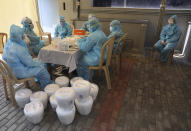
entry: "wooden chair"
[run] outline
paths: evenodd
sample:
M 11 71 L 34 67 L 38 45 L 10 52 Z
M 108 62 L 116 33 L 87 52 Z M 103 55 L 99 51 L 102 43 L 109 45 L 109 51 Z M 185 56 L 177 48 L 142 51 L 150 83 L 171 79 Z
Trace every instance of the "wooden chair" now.
M 8 35 L 5 33 L 0 33 L 0 53 L 3 54 L 3 50 L 4 46 L 8 39 Z M 5 39 L 4 40 L 4 38 L 5 38 Z
M 167 63 L 170 64 L 171 64 L 173 60 L 174 50 L 172 50 L 168 58 L 168 59 Z
M 27 88 L 29 84 L 28 85 L 28 81 L 32 81 L 33 85 L 35 90 L 37 90 L 37 87 L 34 77 L 31 77 L 23 79 L 17 79 L 16 77 L 8 66 L 5 61 L 1 60 L 0 61 L 0 70 L 2 74 L 4 86 L 4 90 L 5 96 L 7 100 L 9 99 L 8 96 L 8 94 L 6 86 L 6 82 L 7 82 L 9 90 L 10 90 L 11 99 L 14 106 L 18 105 L 16 104 L 15 95 L 15 91 L 13 87 L 14 84 L 17 84 L 24 83 Z
M 39 31 L 40 39 L 42 40 L 43 35 L 44 36 L 48 36 L 49 44 L 51 44 L 51 39 L 52 41 L 51 34 L 52 33 L 44 32 L 43 31 L 43 30 L 41 26 L 39 21 L 36 21 L 37 26 Z
M 122 52 L 124 45 L 124 44 L 128 39 L 127 40 L 128 36 L 126 32 L 120 39 L 116 47 L 116 48 L 113 53 L 112 58 L 116 60 L 117 72 L 118 74 L 120 72 L 121 64 L 121 58 Z M 120 50 L 119 48 L 120 46 Z
M 107 83 L 108 89 L 111 89 L 111 83 L 109 70 L 108 68 L 110 64 L 111 60 L 113 47 L 115 39 L 115 37 L 113 37 L 105 43 L 102 48 L 101 54 L 100 61 L 98 66 L 89 66 L 88 69 L 90 81 L 92 81 L 91 72 L 91 70 L 104 70 Z M 107 58 L 105 62 L 104 61 L 104 56 L 106 49 L 107 51 Z

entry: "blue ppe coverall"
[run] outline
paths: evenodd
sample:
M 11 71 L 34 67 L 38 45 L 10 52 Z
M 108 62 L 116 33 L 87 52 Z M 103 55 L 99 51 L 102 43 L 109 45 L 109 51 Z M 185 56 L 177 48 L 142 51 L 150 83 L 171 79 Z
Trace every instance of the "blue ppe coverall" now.
M 155 49 L 159 52 L 161 56 L 160 59 L 161 57 L 161 62 L 167 62 L 169 56 L 171 52 L 175 49 L 177 45 L 182 32 L 180 28 L 178 27 L 177 22 L 177 17 L 178 16 L 174 15 L 169 18 L 170 19 L 171 17 L 174 21 L 174 24 L 171 24 L 164 26 L 160 35 L 160 40 L 154 45 L 154 49 Z M 166 43 L 164 44 L 160 43 L 163 41 Z
M 92 18 L 96 18 L 94 14 L 89 14 L 88 17 L 88 21 L 85 22 L 81 28 L 81 29 L 86 31 L 89 32 L 90 31 L 90 27 L 89 22 Z
M 78 42 L 79 47 L 82 53 L 82 56 L 79 61 L 77 65 L 77 70 L 78 76 L 79 76 L 85 79 L 85 80 L 89 80 L 88 67 L 89 66 L 93 66 L 98 65 L 100 61 L 100 57 L 102 49 L 103 44 L 108 40 L 108 39 L 102 30 L 98 20 L 95 18 L 96 19 L 92 19 L 88 22 L 90 22 L 90 34 L 89 36 L 82 39 L 79 39 Z M 93 70 L 92 72 L 92 77 L 93 75 Z
M 65 22 L 64 17 L 65 16 L 60 16 L 60 24 L 59 24 L 56 26 L 54 36 L 55 38 L 60 36 L 61 38 L 62 39 L 66 37 L 67 36 L 71 36 L 72 34 L 72 28 L 69 24 Z
M 115 50 L 120 39 L 123 35 L 125 33 L 122 32 L 122 28 L 119 20 L 113 20 L 110 25 L 110 32 L 111 32 L 109 36 L 108 37 L 109 39 L 113 37 L 114 36 L 115 36 L 115 40 L 113 50 Z M 120 51 L 120 47 L 119 45 L 119 49 Z M 122 44 L 121 42 L 120 45 Z
M 39 52 L 42 47 L 44 47 L 44 41 L 39 39 L 41 38 L 37 36 L 33 30 L 34 28 L 34 26 L 31 19 L 27 17 L 23 18 L 23 19 L 21 23 L 23 25 L 24 35 L 25 33 L 30 40 L 30 45 L 29 45 L 32 50 L 36 56 L 37 55 L 38 55 Z
M 10 37 L 8 41 L 5 45 L 3 53 L 3 58 L 6 62 L 9 67 L 17 78 L 20 79 L 34 76 L 40 83 L 42 87 L 42 90 L 48 84 L 53 82 L 50 80 L 50 76 L 46 69 L 43 67 L 42 66 L 38 60 L 34 60 L 29 53 L 28 49 L 26 45 L 22 39 L 23 33 L 23 29 L 15 25 L 12 25 L 10 29 Z

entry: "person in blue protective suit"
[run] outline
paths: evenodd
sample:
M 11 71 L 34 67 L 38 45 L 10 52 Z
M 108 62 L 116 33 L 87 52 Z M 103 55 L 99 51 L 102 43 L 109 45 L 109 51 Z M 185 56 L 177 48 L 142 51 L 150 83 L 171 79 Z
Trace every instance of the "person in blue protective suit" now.
M 85 22 L 81 28 L 81 29 L 87 31 L 88 33 L 90 29 L 89 22 L 92 18 L 95 18 L 95 15 L 93 14 L 89 14 L 88 17 L 88 21 Z
M 59 37 L 60 35 L 61 39 L 62 39 L 66 37 L 67 36 L 71 36 L 72 34 L 72 28 L 69 24 L 65 22 L 64 16 L 60 16 L 60 24 L 57 25 L 55 29 L 54 37 Z
M 34 77 L 38 79 L 42 87 L 42 90 L 48 84 L 53 82 L 50 80 L 50 76 L 46 69 L 43 67 L 42 66 L 39 61 L 32 59 L 31 55 L 30 55 L 27 47 L 23 40 L 23 36 L 24 32 L 23 29 L 15 25 L 12 25 L 10 29 L 10 37 L 8 41 L 5 45 L 3 53 L 3 58 L 6 62 L 9 67 L 13 72 L 15 76 L 19 79 L 30 77 L 34 76 Z
M 110 24 L 110 32 L 111 32 L 109 36 L 108 37 L 109 39 L 114 36 L 115 36 L 115 40 L 113 50 L 115 50 L 118 43 L 120 39 L 123 35 L 122 29 L 121 26 L 120 21 L 116 20 L 113 20 Z M 119 48 L 120 50 L 120 47 Z
M 160 54 L 161 62 L 167 62 L 169 56 L 171 51 L 173 51 L 176 47 L 178 43 L 179 37 L 180 39 L 181 33 L 182 33 L 180 28 L 178 27 L 177 22 L 177 17 L 178 16 L 174 15 L 170 17 L 168 21 L 169 24 L 163 27 L 160 37 L 160 39 L 154 46 L 155 51 L 154 56 L 154 58 L 156 58 L 158 54 L 159 51 Z
M 78 76 L 79 76 L 85 79 L 85 80 L 89 80 L 88 70 L 88 66 L 94 66 L 99 64 L 102 47 L 103 45 L 108 39 L 104 33 L 101 28 L 101 26 L 98 20 L 99 19 L 94 18 L 89 21 L 90 25 L 90 34 L 89 36 L 82 39 L 79 39 L 78 42 L 79 47 L 82 53 L 82 57 L 80 58 L 78 63 L 77 66 L 77 70 Z
M 27 17 L 24 17 L 22 20 L 21 24 L 23 25 L 24 34 L 29 38 L 30 42 L 29 47 L 30 45 L 30 47 L 36 56 L 37 55 L 38 55 L 39 52 L 42 47 L 44 47 L 44 41 L 39 39 L 41 38 L 37 36 L 33 30 L 34 28 L 34 26 L 31 19 Z

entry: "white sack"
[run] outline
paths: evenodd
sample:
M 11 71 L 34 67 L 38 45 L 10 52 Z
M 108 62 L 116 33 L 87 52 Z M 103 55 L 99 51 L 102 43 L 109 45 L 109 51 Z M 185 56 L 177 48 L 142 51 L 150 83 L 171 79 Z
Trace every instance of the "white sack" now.
M 25 105 L 24 109 L 24 113 L 27 120 L 34 124 L 36 124 L 40 123 L 43 118 L 44 110 L 43 104 L 41 102 L 37 101 L 36 102 L 32 102 Z
M 55 94 L 58 105 L 60 108 L 64 108 L 66 110 L 71 110 L 73 108 L 75 96 L 75 92 L 73 88 L 65 87 L 66 88 L 61 88 L 57 90 Z
M 49 98 L 51 95 L 52 95 L 60 88 L 59 85 L 55 84 L 50 84 L 46 86 L 44 90 L 47 94 Z
M 62 124 L 67 125 L 72 123 L 74 119 L 75 115 L 75 111 L 76 111 L 74 104 L 71 110 L 65 110 L 62 108 L 59 107 L 59 105 L 56 109 L 57 114 L 59 119 Z
M 51 97 L 50 95 L 50 99 L 49 99 L 51 106 L 54 111 L 56 111 L 57 105 L 57 103 L 56 98 L 54 93 Z
M 78 111 L 81 115 L 88 115 L 91 111 L 93 103 L 93 100 L 91 96 L 87 99 L 87 100 L 83 102 L 79 102 L 78 99 L 75 99 L 75 104 Z
M 40 91 L 33 93 L 30 97 L 30 101 L 32 102 L 39 101 L 43 104 L 44 108 L 45 109 L 46 109 L 48 100 L 48 96 L 47 93 L 46 93 L 42 91 Z
M 70 81 L 71 86 L 73 86 L 74 83 L 78 80 L 83 80 L 83 78 L 81 77 L 73 77 Z
M 69 78 L 65 76 L 60 76 L 62 77 L 58 77 L 55 79 L 55 83 L 59 85 L 61 87 L 68 87 L 69 83 Z
M 96 84 L 92 83 L 91 84 L 90 95 L 92 96 L 93 100 L 95 100 L 97 96 L 99 89 L 99 88 Z
M 17 92 L 16 90 L 15 97 L 16 101 L 19 107 L 24 108 L 25 105 L 30 102 L 30 96 L 32 93 L 33 92 L 29 89 L 25 88 L 21 89 L 20 88 Z
M 85 80 L 77 80 L 74 84 L 72 88 L 74 88 L 75 92 L 76 92 L 76 96 L 79 102 L 80 101 L 81 102 L 86 100 L 90 95 L 90 82 Z

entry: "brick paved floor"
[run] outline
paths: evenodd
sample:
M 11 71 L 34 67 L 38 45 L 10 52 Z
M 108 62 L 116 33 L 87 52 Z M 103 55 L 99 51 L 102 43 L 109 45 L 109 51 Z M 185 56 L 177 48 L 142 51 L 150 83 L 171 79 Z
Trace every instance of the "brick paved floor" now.
M 170 66 L 151 61 L 150 57 L 139 55 L 129 54 L 128 59 L 123 61 L 123 70 L 120 75 L 112 78 L 112 85 L 113 89 L 109 91 L 106 89 L 106 85 L 104 80 L 104 75 L 98 77 L 100 78 L 93 81 L 99 85 L 100 89 L 98 97 L 95 102 L 91 113 L 87 116 L 82 116 L 77 113 L 74 122 L 68 126 L 61 125 L 56 114 L 49 105 L 45 113 L 43 121 L 37 125 L 32 124 L 25 119 L 22 109 L 13 107 L 11 101 L 6 101 L 2 87 L 2 81 L 0 84 L 0 131 L 51 131 L 87 131 L 92 130 L 103 131 L 101 130 L 110 131 L 110 130 L 117 131 L 190 131 L 191 129 L 191 67 L 175 63 Z

